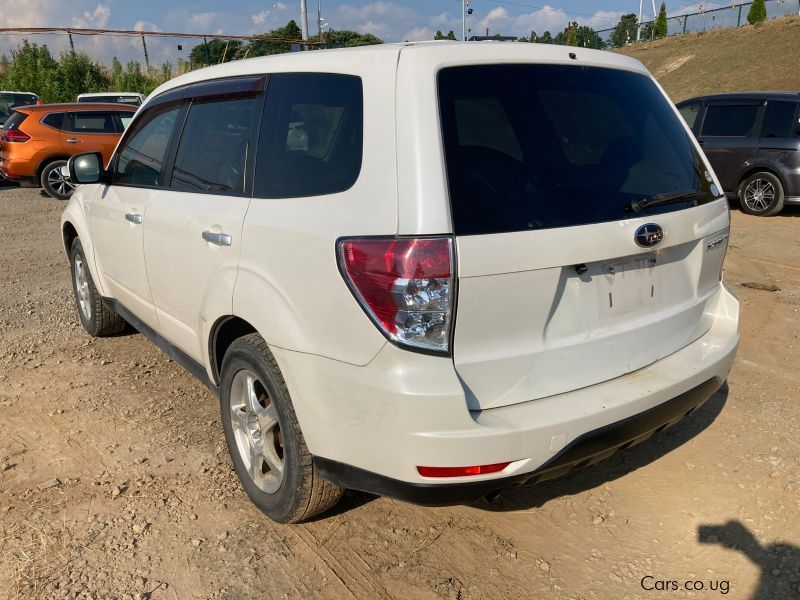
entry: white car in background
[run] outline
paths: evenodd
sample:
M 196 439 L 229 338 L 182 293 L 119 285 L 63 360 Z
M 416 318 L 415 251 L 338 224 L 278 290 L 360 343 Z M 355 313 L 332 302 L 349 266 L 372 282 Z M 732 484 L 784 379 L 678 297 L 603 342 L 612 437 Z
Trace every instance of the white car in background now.
M 268 515 L 279 522 L 297 522 L 331 508 L 346 487 L 425 504 L 465 503 L 507 486 L 548 479 L 630 447 L 688 415 L 722 386 L 738 346 L 738 302 L 721 281 L 730 223 L 727 202 L 705 157 L 672 103 L 640 62 L 622 55 L 553 45 L 433 42 L 299 53 L 236 61 L 188 73 L 158 87 L 136 114 L 108 166 L 92 153 L 70 159 L 70 176 L 80 186 L 63 213 L 62 228 L 80 319 L 91 336 L 114 334 L 130 323 L 219 395 L 223 427 L 235 469 L 248 496 Z
M 145 94 L 128 92 L 103 92 L 101 93 L 88 93 L 80 94 L 77 98 L 77 103 L 118 103 L 139 106 L 143 103 L 146 97 Z

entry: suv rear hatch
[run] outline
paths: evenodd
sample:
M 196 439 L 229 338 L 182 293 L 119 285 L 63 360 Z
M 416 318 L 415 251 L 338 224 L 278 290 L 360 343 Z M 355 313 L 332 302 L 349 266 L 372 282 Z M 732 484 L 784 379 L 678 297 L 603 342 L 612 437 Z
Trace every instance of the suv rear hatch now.
M 458 295 L 453 346 L 454 365 L 467 390 L 469 407 L 477 410 L 524 402 L 588 386 L 638 370 L 676 351 L 700 337 L 710 328 L 727 238 L 728 210 L 711 174 L 677 114 L 653 80 L 645 74 L 620 69 L 550 64 L 496 64 L 448 67 L 438 73 L 439 102 L 453 224 L 457 248 Z M 640 209 L 639 201 L 686 191 L 685 198 Z

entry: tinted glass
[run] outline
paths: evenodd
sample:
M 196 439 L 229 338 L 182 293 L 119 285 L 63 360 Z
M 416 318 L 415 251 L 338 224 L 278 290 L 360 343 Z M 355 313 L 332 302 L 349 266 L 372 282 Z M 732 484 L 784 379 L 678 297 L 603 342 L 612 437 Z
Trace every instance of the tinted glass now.
M 67 130 L 72 132 L 81 133 L 117 133 L 113 117 L 113 113 L 109 111 L 84 111 L 80 112 L 71 113 L 67 120 Z
M 80 98 L 77 102 L 84 103 L 105 103 L 105 102 L 137 105 L 137 106 L 141 104 L 141 99 L 137 96 L 106 95 L 108 96 L 96 96 Z
M 363 136 L 363 104 L 361 79 L 353 76 L 327 74 L 278 74 L 270 76 L 257 159 L 255 189 L 255 196 L 270 198 L 299 197 L 330 194 L 346 190 L 355 183 L 361 168 Z
M 171 187 L 181 190 L 240 193 L 244 192 L 245 167 L 252 137 L 256 107 L 256 97 L 238 98 L 193 102 L 190 108 L 179 145 L 172 174 Z
M 52 113 L 47 115 L 43 118 L 41 122 L 46 125 L 53 128 L 57 129 L 61 129 L 62 127 L 64 117 L 64 113 Z
M 123 130 L 123 131 L 127 129 L 132 120 L 135 113 L 126 112 L 118 113 Z
M 700 109 L 701 105 L 698 103 L 694 103 L 692 104 L 685 105 L 679 108 L 679 112 L 690 128 L 694 128 Z
M 113 177 L 113 184 L 153 186 L 159 185 L 162 169 L 170 139 L 175 128 L 180 105 L 166 108 L 155 108 L 141 116 L 126 137 L 119 152 Z
M 747 136 L 751 134 L 760 107 L 755 105 L 718 104 L 720 105 L 708 105 L 702 128 L 702 136 L 723 136 L 738 137 Z
M 518 231 L 569 226 L 631 218 L 626 208 L 632 201 L 677 191 L 699 190 L 699 199 L 645 210 L 649 214 L 678 210 L 714 199 L 708 180 L 700 175 L 702 163 L 687 132 L 670 105 L 649 77 L 631 72 L 587 67 L 551 65 L 491 65 L 445 68 L 439 73 L 439 94 L 446 163 L 455 233 L 461 235 Z
M 24 113 L 20 112 L 12 112 L 11 114 L 3 124 L 3 129 L 12 129 L 17 127 L 26 119 L 28 115 Z
M 32 94 L 12 93 L 0 93 L 0 123 L 2 123 L 10 117 L 12 113 L 12 109 L 18 106 L 35 105 L 38 99 L 37 96 Z
M 761 137 L 778 138 L 788 138 L 794 136 L 796 125 L 795 115 L 797 111 L 798 105 L 796 102 L 783 101 L 774 101 L 770 100 L 767 105 L 761 131 Z

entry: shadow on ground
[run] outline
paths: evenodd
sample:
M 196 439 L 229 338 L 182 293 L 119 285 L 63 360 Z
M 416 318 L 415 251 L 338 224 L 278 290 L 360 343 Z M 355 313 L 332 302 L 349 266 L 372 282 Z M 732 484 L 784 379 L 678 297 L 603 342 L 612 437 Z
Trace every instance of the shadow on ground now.
M 722 525 L 701 525 L 698 529 L 698 541 L 707 544 L 715 544 L 742 553 L 760 569 L 760 580 L 752 600 L 797 600 L 800 596 L 800 547 L 785 543 L 774 543 L 763 546 L 744 525 L 737 521 L 730 521 Z

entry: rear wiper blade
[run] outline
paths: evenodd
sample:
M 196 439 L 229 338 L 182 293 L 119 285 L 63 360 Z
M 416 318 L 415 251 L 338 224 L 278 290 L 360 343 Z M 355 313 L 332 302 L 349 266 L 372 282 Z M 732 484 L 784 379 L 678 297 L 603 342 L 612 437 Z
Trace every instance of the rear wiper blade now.
M 655 195 L 649 198 L 632 201 L 627 208 L 635 213 L 637 213 L 649 207 L 661 206 L 689 200 L 696 198 L 701 195 L 700 191 L 692 189 L 683 191 L 660 194 Z

